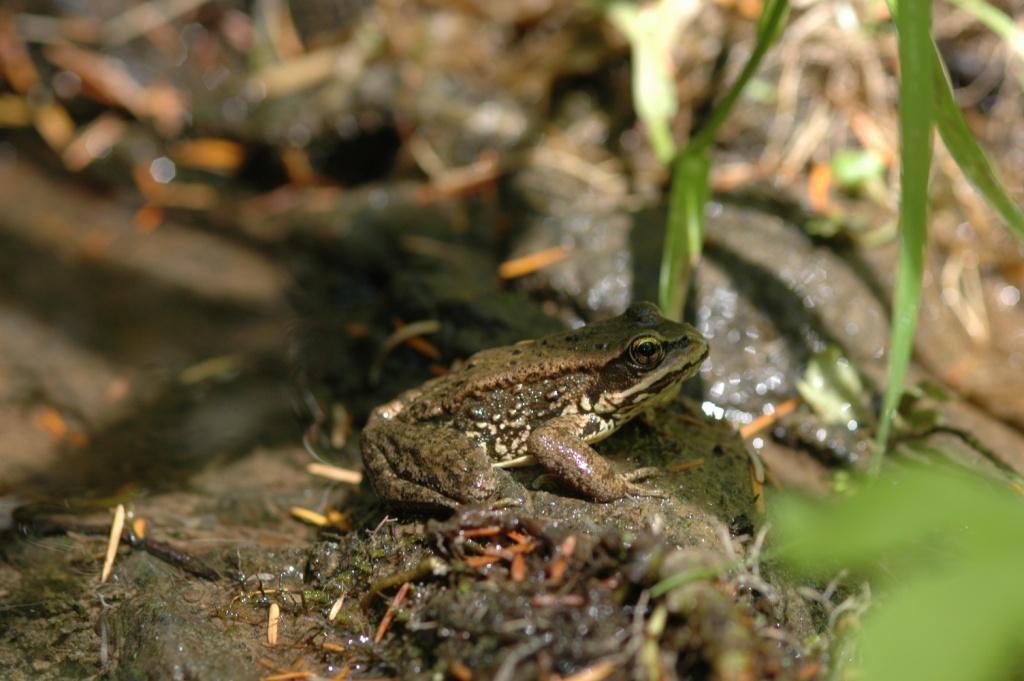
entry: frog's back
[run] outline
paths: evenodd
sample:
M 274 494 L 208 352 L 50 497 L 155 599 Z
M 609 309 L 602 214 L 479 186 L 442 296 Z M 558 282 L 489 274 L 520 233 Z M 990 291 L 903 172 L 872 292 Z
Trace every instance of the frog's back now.
M 517 458 L 525 453 L 527 438 L 537 426 L 569 410 L 577 410 L 594 380 L 587 363 L 529 341 L 515 346 L 485 350 L 472 356 L 460 367 L 425 384 L 403 413 L 405 420 L 446 425 L 470 438 L 487 451 L 492 460 L 501 461 Z

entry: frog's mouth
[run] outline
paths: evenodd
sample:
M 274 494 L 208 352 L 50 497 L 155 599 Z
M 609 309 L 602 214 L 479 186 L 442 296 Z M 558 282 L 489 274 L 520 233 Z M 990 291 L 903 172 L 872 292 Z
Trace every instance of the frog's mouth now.
M 685 336 L 670 344 L 666 358 L 657 372 L 662 374 L 654 380 L 644 392 L 654 394 L 669 388 L 672 384 L 680 382 L 693 375 L 697 369 L 708 357 L 709 349 L 708 345 L 704 340 L 697 341 Z M 693 342 L 700 342 L 701 348 L 699 355 L 693 355 Z
M 677 392 L 681 383 L 692 375 L 707 356 L 707 348 L 700 355 L 687 360 L 675 368 L 667 371 L 651 383 L 641 392 L 637 393 L 632 401 L 634 403 L 640 403 L 661 397 L 665 393 L 672 393 L 669 398 Z

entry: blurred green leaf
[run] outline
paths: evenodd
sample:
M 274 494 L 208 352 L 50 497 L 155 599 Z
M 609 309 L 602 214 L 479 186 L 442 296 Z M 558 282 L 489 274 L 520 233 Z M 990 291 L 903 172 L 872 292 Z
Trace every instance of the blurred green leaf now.
M 852 420 L 862 423 L 873 421 L 868 405 L 868 398 L 857 371 L 837 346 L 830 346 L 811 357 L 803 376 L 797 383 L 796 387 L 801 396 L 824 422 L 831 424 L 846 424 Z
M 841 149 L 834 154 L 831 164 L 834 179 L 839 186 L 851 189 L 859 187 L 869 181 L 879 179 L 885 171 L 885 166 L 883 160 L 879 154 L 871 150 Z
M 1024 501 L 1004 487 L 966 471 L 943 466 L 892 469 L 840 500 L 826 505 L 792 497 L 780 497 L 770 506 L 783 561 L 810 575 L 827 576 L 844 567 L 875 578 L 875 606 L 862 623 L 860 677 L 864 681 L 904 681 L 909 678 L 948 681 L 1005 678 L 1024 661 L 1024 593 L 1019 584 L 1024 564 Z
M 849 493 L 853 488 L 852 477 L 849 471 L 845 470 L 838 470 L 833 473 L 832 480 L 832 491 L 838 495 L 843 495 Z
M 904 588 L 896 590 L 864 618 L 862 672 L 864 681 L 904 681 L 908 679 L 927 679 L 931 681 L 970 681 L 1005 678 L 1021 664 L 1021 630 L 1024 625 L 1024 593 L 1020 588 L 1020 565 L 998 560 L 981 560 L 967 567 L 922 574 Z
M 786 560 L 806 572 L 825 575 L 844 567 L 875 575 L 883 574 L 879 560 L 910 554 L 927 542 L 930 548 L 925 560 L 886 565 L 884 571 L 890 578 L 906 576 L 919 570 L 931 570 L 941 555 L 944 566 L 1012 549 L 1024 567 L 1024 501 L 999 484 L 944 464 L 927 467 L 903 467 L 858 488 L 854 494 L 830 505 L 794 497 L 780 497 L 770 506 Z

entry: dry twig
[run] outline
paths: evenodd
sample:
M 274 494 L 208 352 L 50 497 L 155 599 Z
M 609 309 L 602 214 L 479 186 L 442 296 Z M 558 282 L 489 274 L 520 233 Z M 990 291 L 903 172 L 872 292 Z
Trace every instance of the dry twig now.
M 110 532 L 105 559 L 101 574 L 101 583 L 105 583 L 109 577 L 111 573 L 116 555 L 120 542 L 125 519 L 125 509 L 123 504 L 119 504 L 116 508 Z
M 411 587 L 411 582 L 405 582 L 399 589 L 380 623 L 375 633 L 374 640 L 375 645 L 381 641 L 389 628 L 396 614 L 398 608 L 404 601 Z

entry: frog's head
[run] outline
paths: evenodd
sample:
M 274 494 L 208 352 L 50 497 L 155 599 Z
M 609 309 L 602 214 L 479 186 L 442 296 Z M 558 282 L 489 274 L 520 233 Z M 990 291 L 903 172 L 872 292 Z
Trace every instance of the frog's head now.
M 580 340 L 602 350 L 597 373 L 599 378 L 589 393 L 594 413 L 614 416 L 616 421 L 626 420 L 645 408 L 668 400 L 675 396 L 681 383 L 695 373 L 708 354 L 708 343 L 698 330 L 689 324 L 672 321 L 663 317 L 655 304 L 642 302 L 633 304 L 621 316 L 584 327 L 579 332 Z

